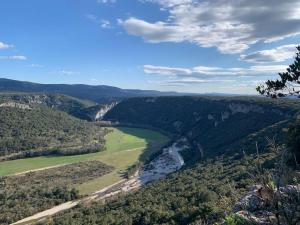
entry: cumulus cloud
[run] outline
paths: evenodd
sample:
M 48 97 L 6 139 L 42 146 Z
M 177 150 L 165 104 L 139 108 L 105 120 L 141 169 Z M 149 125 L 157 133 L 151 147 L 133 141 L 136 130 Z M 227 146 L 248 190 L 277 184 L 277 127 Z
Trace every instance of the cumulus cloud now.
M 229 77 L 248 76 L 269 75 L 273 75 L 286 70 L 287 65 L 257 65 L 246 68 L 229 68 L 213 67 L 199 66 L 191 68 L 184 68 L 168 67 L 149 65 L 144 65 L 144 72 L 148 74 L 165 75 L 176 77 L 200 77 L 204 78 L 219 77 Z
M 5 49 L 13 47 L 14 46 L 1 42 L 0 43 L 0 49 Z
M 22 60 L 27 60 L 27 57 L 20 55 L 16 55 L 14 56 L 0 56 L 0 60 L 19 60 L 24 61 Z
M 126 31 L 132 35 L 140 36 L 147 42 L 155 43 L 164 42 L 181 42 L 185 41 L 197 44 L 202 47 L 216 47 L 221 53 L 240 53 L 249 48 L 249 46 L 259 41 L 271 42 L 283 39 L 300 34 L 300 4 L 299 0 L 287 0 L 283 1 L 275 0 L 237 0 L 212 0 L 208 1 L 192 0 L 143 0 L 143 2 L 148 2 L 160 5 L 161 7 L 169 12 L 169 17 L 163 21 L 150 22 L 133 17 L 129 18 L 121 23 Z
M 279 47 L 268 50 L 264 50 L 255 52 L 245 55 L 241 55 L 240 59 L 244 61 L 258 63 L 278 62 L 282 62 L 295 56 L 297 44 L 292 44 L 291 45 L 287 45 L 279 46 Z

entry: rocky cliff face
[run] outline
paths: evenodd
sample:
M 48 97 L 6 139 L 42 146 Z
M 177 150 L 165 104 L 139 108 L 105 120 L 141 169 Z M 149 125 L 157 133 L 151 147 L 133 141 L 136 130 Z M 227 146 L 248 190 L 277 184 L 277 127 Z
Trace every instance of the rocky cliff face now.
M 9 107 L 14 108 L 25 109 L 29 110 L 32 109 L 29 105 L 25 104 L 23 104 L 15 102 L 7 102 L 0 104 L 0 107 Z
M 107 113 L 114 107 L 119 103 L 115 102 L 111 103 L 113 104 L 103 105 L 102 107 L 97 113 L 95 116 L 95 121 L 101 121 L 104 117 L 106 114 Z
M 94 121 L 95 117 L 99 110 L 103 108 L 102 105 L 98 105 L 92 102 L 74 98 L 69 96 L 58 94 L 49 94 L 21 93 L 2 93 L 0 96 L 0 104 L 6 105 L 24 107 L 26 105 L 31 108 L 38 106 L 48 107 L 63 111 L 68 113 L 75 117 L 86 120 Z

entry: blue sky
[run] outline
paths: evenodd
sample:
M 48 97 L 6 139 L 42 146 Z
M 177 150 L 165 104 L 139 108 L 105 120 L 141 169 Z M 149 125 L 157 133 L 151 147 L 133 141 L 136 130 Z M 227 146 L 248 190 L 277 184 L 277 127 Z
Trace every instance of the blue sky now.
M 153 89 L 165 91 L 242 93 L 247 94 L 255 94 L 255 86 L 266 79 L 273 78 L 291 62 L 296 50 L 295 46 L 300 43 L 300 4 L 298 0 L 251 0 L 212 0 L 208 1 L 196 0 L 31 0 L 24 1 L 16 0 L 2 0 L 0 11 L 0 77 L 44 83 L 66 83 L 105 84 L 124 88 Z

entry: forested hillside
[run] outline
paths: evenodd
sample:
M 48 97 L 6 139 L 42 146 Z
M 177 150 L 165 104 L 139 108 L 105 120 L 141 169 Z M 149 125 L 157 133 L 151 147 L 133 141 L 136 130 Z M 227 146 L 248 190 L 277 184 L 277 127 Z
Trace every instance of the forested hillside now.
M 95 120 L 95 117 L 97 113 L 104 105 L 99 105 L 94 102 L 80 99 L 68 96 L 61 94 L 53 94 L 31 93 L 18 93 L 20 92 L 12 93 L 0 93 L 0 104 L 7 104 L 11 102 L 14 103 L 18 103 L 25 104 L 33 106 L 38 105 L 45 106 L 59 110 L 67 113 L 78 118 L 91 121 Z
M 231 212 L 231 208 L 236 200 L 246 193 L 247 186 L 254 183 L 249 174 L 255 174 L 256 166 L 254 157 L 240 155 L 224 159 L 209 160 L 193 167 L 170 175 L 167 179 L 156 182 L 128 196 L 121 196 L 104 205 L 100 202 L 96 202 L 92 205 L 88 207 L 84 205 L 68 212 L 56 216 L 54 220 L 44 221 L 43 225 L 105 225 L 109 224 L 120 225 L 126 224 L 131 225 L 154 225 L 152 224 L 179 225 L 185 224 L 194 225 L 199 225 L 206 224 L 210 225 L 217 224 L 227 215 Z M 270 163 L 274 157 L 270 155 L 263 155 L 260 160 Z M 232 223 L 238 225 L 255 225 L 253 224 Z
M 58 214 L 53 218 L 42 222 L 42 224 L 53 225 L 76 225 L 85 224 L 89 225 L 110 224 L 150 225 L 155 224 L 181 224 L 200 225 L 204 224 L 243 225 L 251 225 L 258 224 L 235 214 L 236 205 L 254 185 L 258 184 L 270 191 L 279 180 L 282 185 L 296 185 L 300 176 L 294 169 L 295 162 L 288 164 L 292 167 L 282 167 L 294 157 L 285 150 L 286 137 L 282 128 L 287 128 L 292 121 L 294 122 L 299 112 L 299 101 L 277 101 L 261 98 L 231 98 L 161 97 L 159 98 L 140 98 L 130 99 L 122 102 L 112 109 L 104 118 L 121 124 L 150 127 L 172 133 L 174 138 L 184 136 L 193 144 L 192 148 L 181 153 L 187 163 L 184 169 L 172 174 L 165 179 L 153 183 L 132 194 L 117 197 L 105 204 L 101 202 L 96 202 L 90 206 L 82 205 L 65 213 Z M 292 214 L 285 214 L 281 210 L 277 215 L 279 220 L 288 220 L 297 222 L 300 215 L 296 213 L 300 200 L 298 196 L 285 202 L 280 200 L 281 208 L 288 208 Z M 246 204 L 253 204 L 251 198 Z M 270 221 L 276 221 L 275 215 Z M 273 206 L 266 210 L 274 210 Z M 260 224 L 275 224 L 272 222 Z M 282 223 L 286 224 L 298 224 L 296 223 Z
M 69 155 L 100 151 L 104 149 L 104 132 L 98 127 L 73 117 L 64 112 L 44 106 L 35 106 L 28 104 L 13 102 L 5 102 L 0 105 L 0 155 L 2 159 L 10 159 L 34 156 L 40 155 L 55 154 Z
M 265 136 L 273 137 L 274 135 L 278 140 L 282 140 L 282 128 L 287 126 L 290 120 L 294 119 L 300 109 L 299 101 L 278 100 L 278 101 L 262 98 L 234 97 L 230 98 L 216 97 L 161 97 L 157 98 L 135 98 L 124 101 L 119 104 L 106 114 L 105 119 L 123 124 L 136 125 L 157 128 L 173 134 L 176 136 L 186 136 L 194 147 L 196 155 L 212 156 L 230 151 L 233 152 L 244 150 L 252 151 L 256 141 L 265 146 Z

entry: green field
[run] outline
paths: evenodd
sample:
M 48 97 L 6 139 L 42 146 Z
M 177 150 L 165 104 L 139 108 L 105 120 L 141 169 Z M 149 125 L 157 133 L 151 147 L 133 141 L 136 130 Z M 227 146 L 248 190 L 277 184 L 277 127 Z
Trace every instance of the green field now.
M 166 136 L 156 132 L 148 130 L 135 128 L 110 128 L 113 130 L 105 137 L 107 150 L 101 152 L 83 155 L 69 156 L 53 156 L 32 158 L 1 162 L 0 165 L 0 176 L 6 176 L 33 170 L 56 166 L 64 165 L 79 162 L 94 160 L 98 160 L 115 168 L 113 172 L 104 176 L 79 186 L 79 189 L 82 194 L 87 194 L 114 183 L 122 179 L 122 175 L 126 170 L 129 167 L 135 164 L 139 160 L 144 161 L 152 154 L 160 150 L 163 145 L 167 143 L 168 139 Z

